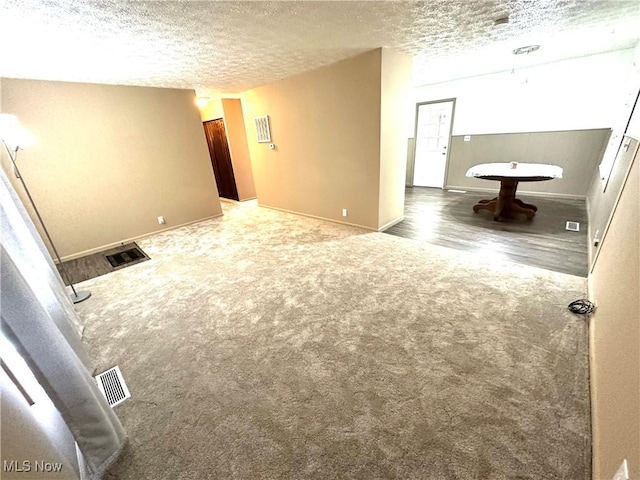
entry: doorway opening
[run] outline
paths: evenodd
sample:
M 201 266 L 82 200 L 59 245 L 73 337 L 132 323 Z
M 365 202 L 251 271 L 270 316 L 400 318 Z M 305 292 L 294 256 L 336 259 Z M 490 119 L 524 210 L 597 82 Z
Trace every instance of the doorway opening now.
M 449 149 L 455 105 L 455 98 L 416 104 L 416 118 L 414 134 L 413 178 L 412 185 L 417 186 L 444 188 L 448 165 Z
M 219 195 L 221 197 L 238 201 L 239 199 L 227 137 L 223 118 L 203 122 L 204 129 Z

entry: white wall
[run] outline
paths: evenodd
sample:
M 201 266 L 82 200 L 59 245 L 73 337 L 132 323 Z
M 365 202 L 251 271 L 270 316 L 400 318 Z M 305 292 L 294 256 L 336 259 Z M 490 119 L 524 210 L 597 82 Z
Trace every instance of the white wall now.
M 412 99 L 414 103 L 455 97 L 457 101 L 452 135 L 551 131 L 608 128 L 613 126 L 618 105 L 622 102 L 622 90 L 632 69 L 634 48 L 518 70 L 513 74 L 506 72 L 462 79 L 413 89 Z M 521 83 L 525 77 L 529 83 Z
M 638 94 L 638 88 L 640 88 L 640 45 L 639 43 L 635 50 L 635 55 L 633 67 L 633 77 L 629 82 L 630 87 L 627 98 L 629 103 L 634 102 L 634 93 Z M 634 138 L 640 140 L 640 99 L 638 99 L 626 130 L 626 135 Z
M 640 105 L 637 105 L 630 120 L 630 122 L 627 131 L 627 135 L 640 140 Z

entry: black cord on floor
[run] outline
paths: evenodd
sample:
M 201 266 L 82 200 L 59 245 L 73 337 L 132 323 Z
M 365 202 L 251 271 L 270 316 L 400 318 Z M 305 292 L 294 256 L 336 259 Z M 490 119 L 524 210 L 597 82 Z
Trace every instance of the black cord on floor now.
M 595 309 L 595 305 L 587 299 L 579 299 L 572 302 L 568 305 L 569 310 L 574 313 L 583 315 L 592 313 Z

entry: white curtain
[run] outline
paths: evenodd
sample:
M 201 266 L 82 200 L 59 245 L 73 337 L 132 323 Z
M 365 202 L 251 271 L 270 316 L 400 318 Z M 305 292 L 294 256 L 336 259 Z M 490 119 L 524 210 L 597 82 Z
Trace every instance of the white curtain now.
M 4 171 L 0 167 L 0 222 L 1 232 L 0 272 L 1 276 L 0 307 L 2 334 L 12 342 L 63 417 L 84 456 L 90 479 L 100 479 L 108 467 L 118 456 L 126 441 L 126 435 L 118 419 L 99 390 L 92 376 L 94 368 L 81 341 L 82 327 L 63 282 L 51 258 Z

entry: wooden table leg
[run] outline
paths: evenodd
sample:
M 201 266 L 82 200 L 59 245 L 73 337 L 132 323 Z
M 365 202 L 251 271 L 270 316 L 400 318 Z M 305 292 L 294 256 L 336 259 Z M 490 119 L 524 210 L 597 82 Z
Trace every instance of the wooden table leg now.
M 474 212 L 476 213 L 480 210 L 488 210 L 493 211 L 495 210 L 495 206 L 497 202 L 497 197 L 493 199 L 491 199 L 479 200 L 473 207 Z
M 494 220 L 499 221 L 503 218 L 510 218 L 512 215 L 513 205 L 513 201 L 515 198 L 515 191 L 516 191 L 518 182 L 510 179 L 505 179 L 501 181 L 501 185 L 495 210 L 494 211 Z
M 534 205 L 525 203 L 520 200 L 515 198 L 515 194 L 517 189 L 518 181 L 511 179 L 502 179 L 500 190 L 498 197 L 491 199 L 481 200 L 476 203 L 473 208 L 475 214 L 480 210 L 491 210 L 494 214 L 493 219 L 496 221 L 515 217 L 519 214 L 527 215 L 527 219 L 533 219 L 538 208 Z
M 534 210 L 532 211 L 537 212 L 537 206 L 523 202 L 522 200 L 515 198 L 514 201 L 517 204 L 521 207 L 524 208 Z

